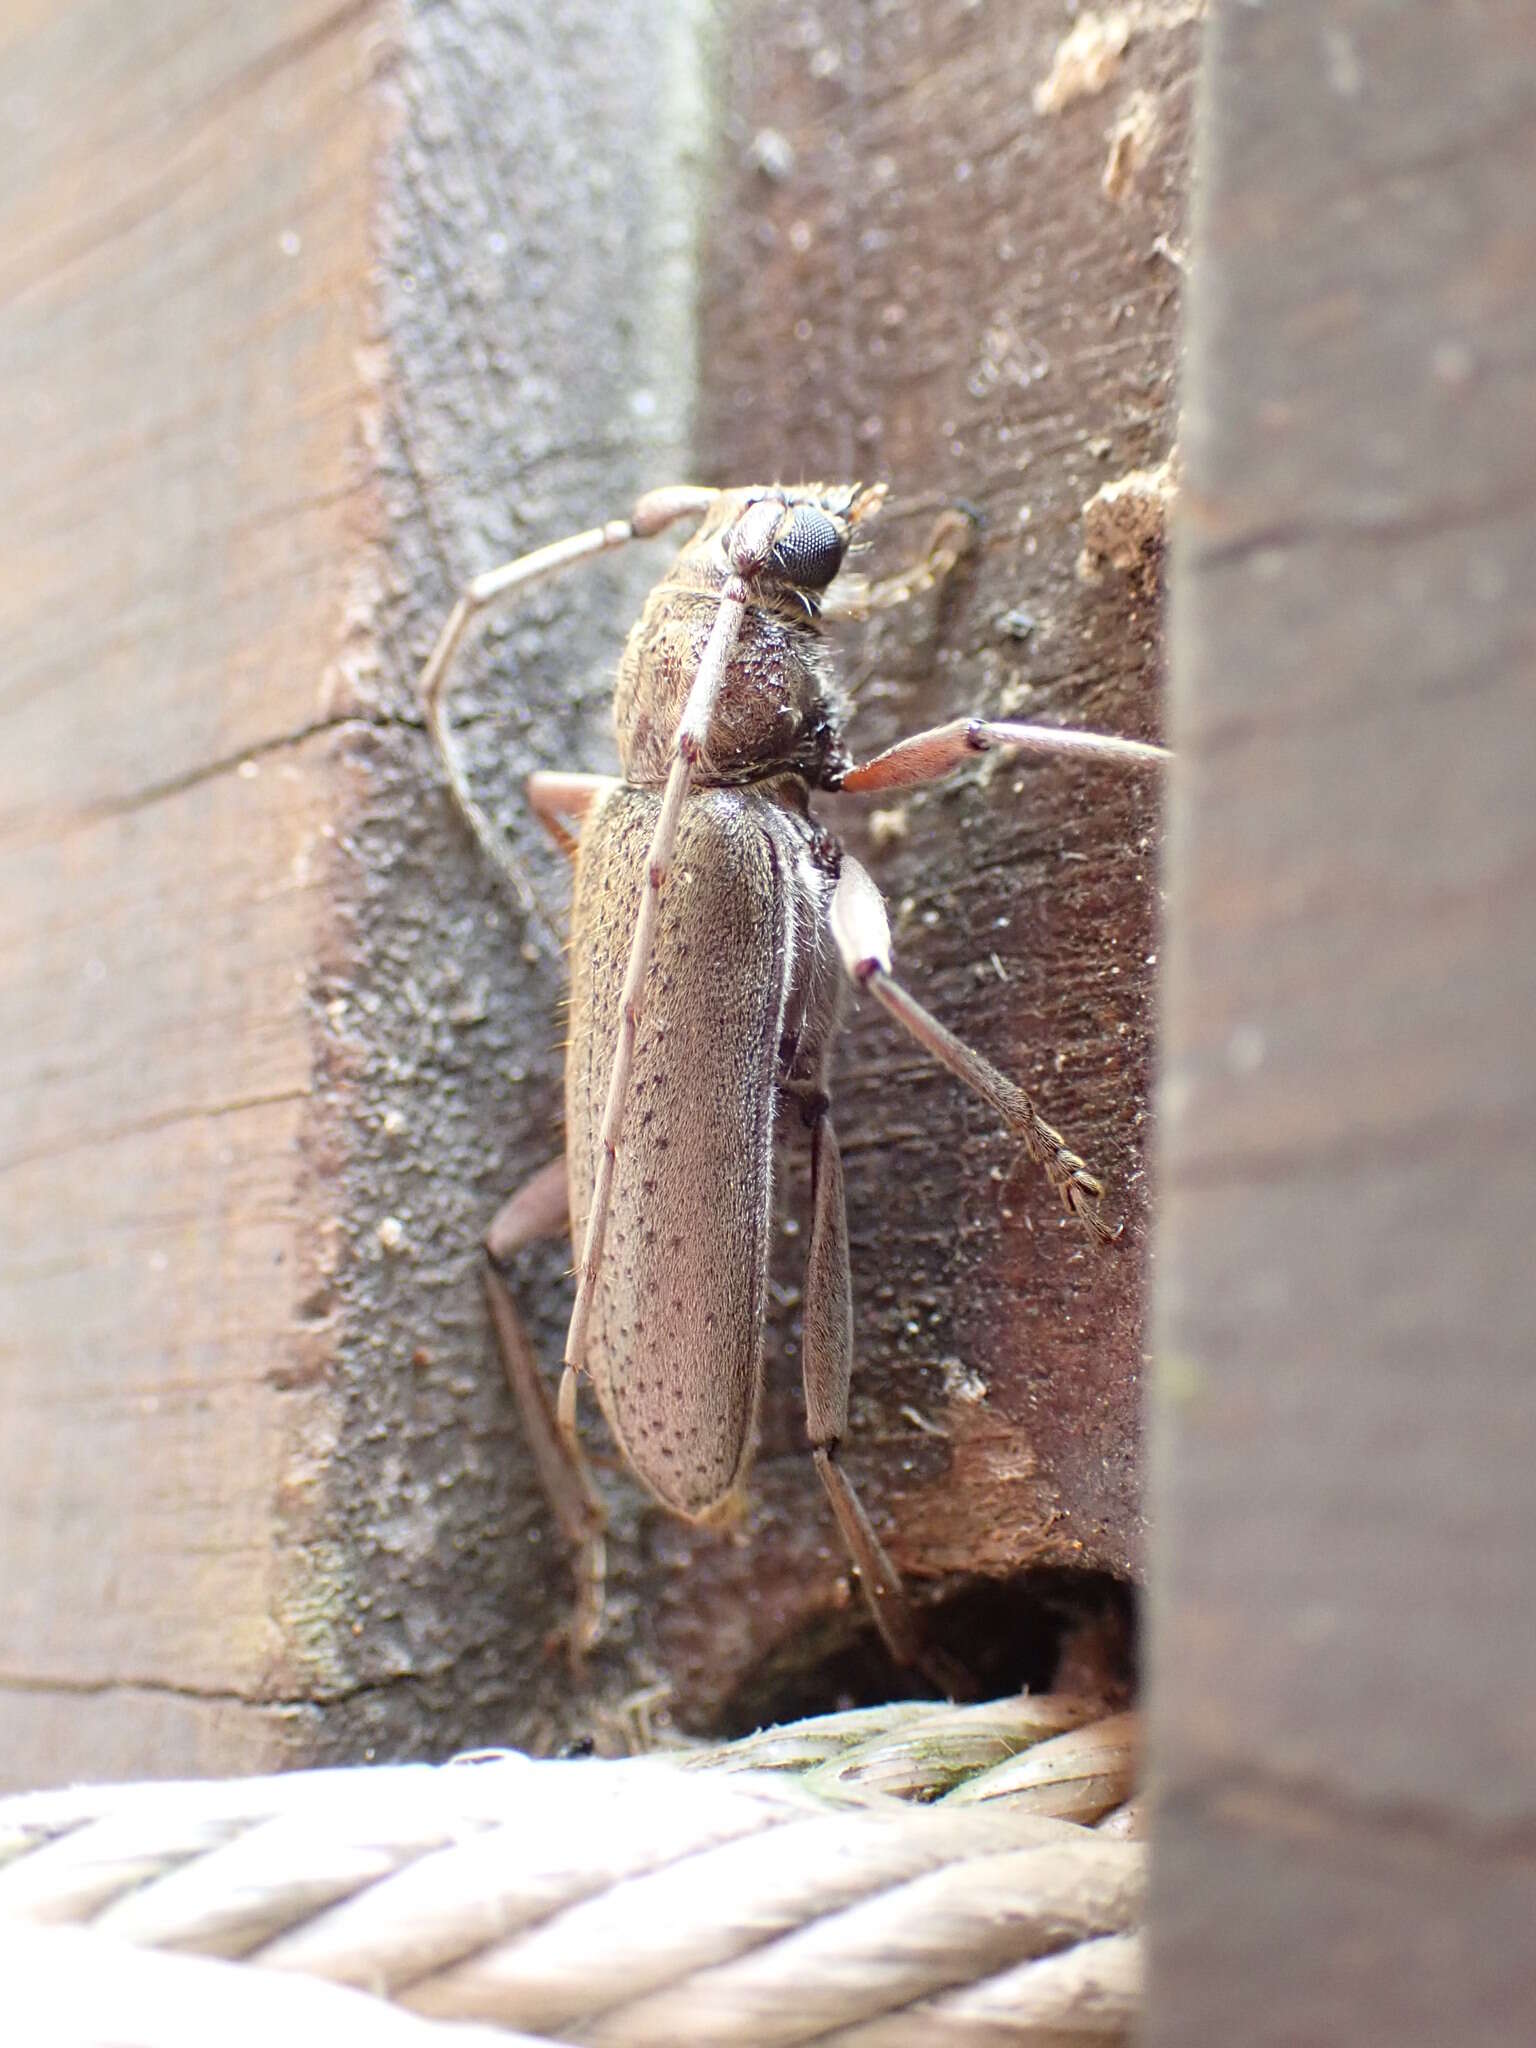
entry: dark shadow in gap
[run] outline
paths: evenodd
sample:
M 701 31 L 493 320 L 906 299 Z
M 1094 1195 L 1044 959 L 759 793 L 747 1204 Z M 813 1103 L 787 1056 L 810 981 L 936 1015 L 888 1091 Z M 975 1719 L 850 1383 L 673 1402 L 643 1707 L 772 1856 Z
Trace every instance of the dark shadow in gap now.
M 1003 1580 L 975 1579 L 923 1606 L 923 1618 L 934 1642 L 971 1673 L 975 1699 L 1064 1690 L 1101 1700 L 1107 1712 L 1131 1705 L 1136 1692 L 1137 1618 L 1135 1588 L 1105 1573 L 1041 1568 Z M 931 1696 L 931 1689 L 894 1664 L 859 1604 L 840 1613 L 821 1616 L 809 1630 L 781 1646 L 744 1677 L 708 1732 L 722 1739 L 743 1735 L 760 1727 L 852 1707 Z

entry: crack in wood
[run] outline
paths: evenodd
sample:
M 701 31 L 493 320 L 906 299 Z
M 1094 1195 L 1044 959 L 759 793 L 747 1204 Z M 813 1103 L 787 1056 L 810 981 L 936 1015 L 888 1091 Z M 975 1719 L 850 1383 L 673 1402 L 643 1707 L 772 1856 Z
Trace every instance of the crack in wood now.
M 184 1123 L 221 1118 L 260 1109 L 310 1101 L 315 1091 L 308 1088 L 273 1091 L 220 1103 L 183 1105 L 111 1127 L 84 1132 L 53 1146 L 44 1146 L 0 1157 L 0 1177 L 17 1170 L 65 1158 L 78 1151 L 92 1151 L 111 1144 L 146 1136 Z
M 0 836 L 0 851 L 10 851 L 40 842 L 57 843 L 71 833 L 139 813 L 256 763 L 301 747 L 314 738 L 353 729 L 359 732 L 422 731 L 421 719 L 387 712 L 368 713 L 353 710 L 314 720 L 287 732 L 272 734 L 208 762 L 204 762 L 120 796 L 98 799 L 70 814 L 50 813 L 36 821 L 31 830 Z
M 72 1698 L 125 1696 L 174 1699 L 198 1703 L 280 1711 L 315 1710 L 343 1705 L 372 1697 L 386 1698 L 415 1686 L 442 1681 L 451 1667 L 446 1666 L 333 1688 L 318 1688 L 310 1693 L 292 1695 L 248 1693 L 232 1688 L 201 1687 L 186 1683 L 142 1677 L 89 1679 L 0 1672 L 0 1691 L 35 1696 L 59 1695 Z

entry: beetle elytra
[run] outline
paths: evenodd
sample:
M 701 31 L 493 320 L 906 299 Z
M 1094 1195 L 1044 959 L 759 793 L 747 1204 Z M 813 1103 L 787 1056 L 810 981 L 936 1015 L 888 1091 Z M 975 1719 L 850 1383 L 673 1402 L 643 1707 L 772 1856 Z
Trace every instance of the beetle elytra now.
M 837 1457 L 847 1424 L 854 1323 L 842 1175 L 828 1092 L 828 1064 L 848 983 L 864 988 L 933 1056 L 985 1099 L 1038 1163 L 1070 1212 L 1101 1237 L 1100 1184 L 1018 1087 L 943 1027 L 893 978 L 886 912 L 869 875 L 810 814 L 813 791 L 896 791 L 931 782 L 998 746 L 1141 765 L 1167 758 L 1162 747 L 1109 736 L 969 717 L 917 735 L 856 766 L 843 742 L 844 709 L 820 621 L 909 597 L 947 574 L 969 539 L 968 521 L 951 513 L 913 571 L 852 595 L 832 589 L 858 528 L 880 505 L 882 488 L 812 485 L 721 490 L 679 485 L 644 494 L 629 515 L 524 556 L 466 585 L 421 675 L 424 711 L 460 812 L 527 907 L 532 898 L 471 792 L 446 710 L 445 681 L 466 625 L 489 605 L 569 566 L 691 518 L 698 526 L 648 600 L 621 659 L 614 704 L 622 777 L 540 772 L 528 784 L 532 808 L 574 860 L 565 1156 L 539 1173 L 501 1209 L 488 1234 L 487 1290 L 501 1351 L 555 1515 L 583 1561 L 573 1647 L 591 1642 L 602 1614 L 603 1512 L 576 1433 L 577 1379 L 587 1375 L 621 1452 L 652 1495 L 691 1521 L 717 1516 L 737 1493 L 750 1460 L 761 1379 L 775 1123 L 799 1122 L 811 1149 L 811 1213 L 804 1294 L 803 1379 L 811 1453 L 878 1628 L 895 1658 L 948 1686 L 955 1674 L 927 1645 L 897 1575 Z M 501 1272 L 512 1253 L 567 1226 L 577 1251 L 576 1290 L 557 1402 L 552 1402 Z

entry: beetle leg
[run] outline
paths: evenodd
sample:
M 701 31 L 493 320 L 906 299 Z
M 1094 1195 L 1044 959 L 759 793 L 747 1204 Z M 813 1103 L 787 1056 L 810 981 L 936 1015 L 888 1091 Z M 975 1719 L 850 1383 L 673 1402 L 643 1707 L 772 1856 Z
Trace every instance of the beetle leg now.
M 559 1409 L 552 1400 L 500 1267 L 525 1245 L 559 1235 L 568 1228 L 569 1208 L 566 1162 L 562 1156 L 541 1169 L 501 1207 L 486 1234 L 485 1289 L 503 1365 L 529 1441 L 539 1479 L 558 1524 L 577 1559 L 576 1603 L 568 1638 L 574 1662 L 592 1646 L 600 1629 L 605 1574 L 604 1511 L 575 1430 L 574 1400 L 567 1417 L 564 1384 Z
M 988 1103 L 1043 1169 L 1066 1209 L 1104 1242 L 1119 1234 L 1100 1215 L 1103 1186 L 1059 1133 L 1041 1117 L 1029 1095 L 941 1024 L 891 975 L 890 936 L 883 902 L 871 878 L 858 862 L 845 853 L 831 911 L 832 926 L 846 970 L 857 985 L 867 989 L 927 1052 Z
M 510 1261 L 523 1246 L 557 1237 L 568 1228 L 569 1208 L 566 1161 L 561 1155 L 537 1171 L 500 1206 L 485 1235 L 484 1247 L 493 1265 L 499 1267 Z
M 578 849 L 579 835 L 570 829 L 571 824 L 581 825 L 596 799 L 618 785 L 614 778 L 582 772 L 554 771 L 537 771 L 529 777 L 526 787 L 530 808 L 563 853 L 573 860 Z
M 947 1695 L 964 1697 L 971 1691 L 965 1671 L 927 1642 L 893 1565 L 836 1455 L 847 1428 L 853 1346 L 851 1287 L 844 1188 L 839 1150 L 824 1095 L 812 1103 L 812 1222 L 807 1259 L 804 1304 L 803 1369 L 808 1431 L 815 1463 L 877 1628 L 893 1658 L 904 1667 L 919 1670 Z
M 1006 747 L 1039 755 L 1073 755 L 1099 759 L 1119 765 L 1142 765 L 1170 760 L 1170 750 L 1151 743 L 1071 729 L 963 717 L 902 740 L 870 760 L 847 771 L 836 786 L 843 792 L 873 792 L 912 788 L 944 778 L 975 756 Z
M 470 623 L 491 605 L 519 590 L 636 539 L 652 537 L 681 517 L 702 515 L 717 494 L 712 489 L 675 485 L 644 494 L 626 519 L 613 520 L 534 551 L 485 572 L 465 584 L 423 668 L 418 685 L 428 730 L 439 756 L 455 804 L 489 861 L 527 915 L 549 928 L 549 920 L 518 864 L 511 858 L 502 837 L 471 792 L 466 767 L 447 713 L 445 685 L 453 657 Z

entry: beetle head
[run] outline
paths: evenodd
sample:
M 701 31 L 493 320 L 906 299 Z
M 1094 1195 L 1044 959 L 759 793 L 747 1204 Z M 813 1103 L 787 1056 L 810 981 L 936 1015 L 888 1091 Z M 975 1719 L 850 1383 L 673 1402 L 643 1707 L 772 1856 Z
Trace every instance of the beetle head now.
M 770 590 L 774 588 L 815 615 L 816 600 L 842 569 L 856 527 L 879 508 L 886 487 L 810 485 L 789 489 L 780 487 L 743 493 L 722 537 L 726 559 L 735 573 L 753 578 Z

